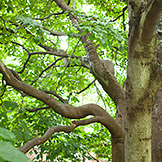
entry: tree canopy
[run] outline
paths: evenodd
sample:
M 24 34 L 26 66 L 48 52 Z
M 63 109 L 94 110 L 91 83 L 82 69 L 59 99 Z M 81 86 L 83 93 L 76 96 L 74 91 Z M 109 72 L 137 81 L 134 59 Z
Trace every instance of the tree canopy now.
M 162 84 L 161 65 L 154 61 L 156 57 L 154 48 L 155 44 L 155 31 L 162 7 L 162 2 L 159 0 L 152 0 L 147 2 L 130 0 L 129 2 L 118 0 L 99 0 L 95 1 L 89 0 L 51 0 L 47 1 L 37 0 L 36 1 L 30 0 L 26 1 L 18 0 L 4 0 L 0 2 L 0 53 L 0 75 L 1 79 L 0 86 L 1 103 L 0 118 L 0 126 L 2 130 L 0 137 L 2 137 L 0 145 L 13 148 L 9 141 L 22 152 L 27 153 L 32 147 L 37 160 L 43 160 L 43 155 L 47 155 L 45 160 L 72 161 L 82 161 L 86 159 L 104 159 L 111 161 L 113 154 L 115 162 L 120 159 L 124 160 L 124 136 L 130 138 L 125 134 L 125 130 L 129 125 L 131 130 L 130 118 L 134 119 L 134 109 L 144 112 L 149 116 L 146 111 L 146 107 L 150 110 L 155 102 L 156 93 Z M 14 159 L 5 159 L 0 150 L 0 159 L 11 161 Z M 154 12 L 154 21 L 149 22 L 148 19 L 152 18 Z M 161 48 L 161 42 L 159 39 L 157 42 Z M 127 123 L 125 128 L 125 119 L 129 118 Z M 115 73 L 114 75 L 111 68 L 115 68 Z M 10 130 L 11 134 L 3 128 Z M 14 141 L 10 138 L 13 134 Z M 10 137 L 6 138 L 6 133 Z M 146 26 L 150 25 L 151 29 Z M 125 150 L 129 149 L 129 145 Z

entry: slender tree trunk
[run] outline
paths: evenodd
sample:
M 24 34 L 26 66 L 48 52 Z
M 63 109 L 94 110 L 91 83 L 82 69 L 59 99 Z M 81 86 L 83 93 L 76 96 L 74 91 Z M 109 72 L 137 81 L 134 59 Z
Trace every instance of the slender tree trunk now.
M 126 102 L 125 127 L 125 158 L 126 162 L 151 162 L 151 130 L 152 110 L 154 105 L 156 92 L 157 90 L 156 84 L 152 82 L 154 79 L 153 67 L 155 56 L 156 58 L 155 51 L 155 41 L 154 37 L 148 44 L 139 43 L 135 38 L 134 42 L 129 47 L 129 55 L 128 70 L 127 83 L 126 98 L 127 102 Z

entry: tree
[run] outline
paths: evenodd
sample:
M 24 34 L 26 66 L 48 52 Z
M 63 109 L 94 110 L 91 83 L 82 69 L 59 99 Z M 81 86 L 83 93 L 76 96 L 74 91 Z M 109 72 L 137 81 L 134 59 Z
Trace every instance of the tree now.
M 160 49 L 157 57 L 157 50 L 161 45 L 160 39 L 156 39 L 156 27 L 159 20 L 162 7 L 162 0 L 151 0 L 147 1 L 137 0 L 128 0 L 128 3 L 114 0 L 110 2 L 104 1 L 85 1 L 96 9 L 98 9 L 86 14 L 77 10 L 77 8 L 82 10 L 84 1 L 74 2 L 59 0 L 53 0 L 48 2 L 36 1 L 26 1 L 26 3 L 19 1 L 5 1 L 1 2 L 1 31 L 2 29 L 0 41 L 3 53 L 1 57 L 12 56 L 17 59 L 17 65 L 13 66 L 19 73 L 19 74 L 9 68 L 0 60 L 0 71 L 3 75 L 2 84 L 5 91 L 6 84 L 12 87 L 24 96 L 22 105 L 35 107 L 43 106 L 32 110 L 19 108 L 18 116 L 24 117 L 27 113 L 30 124 L 22 122 L 25 128 L 29 127 L 33 124 L 32 120 L 38 122 L 36 118 L 37 114 L 29 116 L 28 112 L 41 110 L 45 110 L 44 113 L 49 109 L 51 109 L 50 113 L 56 118 L 55 122 L 60 119 L 55 113 L 59 114 L 63 117 L 70 119 L 79 119 L 72 122 L 70 126 L 61 126 L 49 127 L 53 125 L 47 125 L 49 128 L 42 137 L 36 137 L 30 140 L 30 137 L 26 138 L 24 145 L 20 147 L 20 150 L 25 153 L 36 145 L 42 144 L 50 138 L 55 132 L 72 132 L 75 128 L 92 123 L 100 123 L 106 127 L 111 134 L 112 150 L 112 160 L 115 162 L 123 161 L 130 162 L 142 161 L 140 162 L 151 162 L 151 129 L 152 113 L 156 98 L 157 93 L 162 84 L 162 67 L 157 58 L 161 57 Z M 104 90 L 110 97 L 115 104 L 117 111 L 116 120 L 105 110 L 100 106 L 96 104 L 88 104 L 75 107 L 70 105 L 62 96 L 66 96 L 64 93 L 70 92 L 67 99 L 73 104 L 78 100 L 74 94 L 83 86 L 89 82 L 89 78 L 93 77 L 89 73 L 97 80 Z M 118 79 L 119 73 L 115 77 L 110 68 L 104 65 L 101 60 L 105 55 L 102 50 L 106 51 L 107 57 L 111 58 L 110 54 L 112 53 L 112 58 L 119 67 L 127 66 L 127 77 L 123 87 L 121 86 L 122 78 Z M 63 42 L 62 36 L 67 36 L 68 45 L 67 49 L 61 49 Z M 125 18 L 128 9 L 129 24 L 128 45 L 127 47 L 127 26 Z M 117 15 L 122 8 L 122 14 L 115 19 L 109 19 Z M 39 131 L 44 128 L 40 126 L 36 129 Z M 125 54 L 128 48 L 128 58 Z M 19 95 L 14 92 L 13 97 Z M 160 37 L 161 30 L 157 31 Z M 16 114 L 14 118 L 18 122 Z M 94 81 L 87 86 L 93 85 Z M 29 131 L 24 130 L 26 135 Z M 33 97 L 32 101 L 28 96 Z M 23 112 L 24 116 L 19 115 Z M 32 81 L 37 75 L 38 77 Z M 18 75 L 21 74 L 21 79 Z M 13 106 L 8 106 L 9 109 Z M 85 118 L 90 115 L 90 118 Z

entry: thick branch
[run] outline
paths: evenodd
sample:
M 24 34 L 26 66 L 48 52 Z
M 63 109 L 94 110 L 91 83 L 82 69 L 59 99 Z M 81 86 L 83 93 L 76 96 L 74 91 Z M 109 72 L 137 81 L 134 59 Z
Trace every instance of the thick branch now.
M 54 0 L 59 7 L 64 11 L 73 10 L 62 0 Z
M 91 123 L 97 122 L 101 122 L 102 118 L 99 116 L 98 116 L 84 120 L 77 121 L 73 121 L 71 125 L 69 126 L 56 126 L 48 129 L 42 137 L 36 137 L 33 139 L 29 141 L 20 148 L 19 150 L 23 152 L 23 153 L 27 153 L 30 149 L 37 145 L 43 144 L 45 142 L 55 133 L 58 132 L 64 132 L 69 133 L 73 131 L 76 127 L 83 125 L 87 125 Z M 123 140 L 123 132 L 120 132 L 120 134 L 121 138 L 117 138 Z M 120 131 L 119 129 L 118 131 Z
M 151 40 L 156 28 L 158 20 L 159 20 L 162 8 L 162 1 L 160 0 L 153 0 L 153 1 L 145 11 L 146 12 L 142 15 L 145 17 L 144 25 L 143 23 L 143 27 L 142 42 L 143 40 L 146 44 L 147 43 Z
M 43 144 L 45 142 L 55 133 L 58 132 L 64 132 L 68 133 L 72 132 L 75 128 L 82 125 L 86 125 L 91 123 L 98 122 L 100 117 L 93 117 L 95 118 L 90 118 L 85 120 L 75 121 L 74 120 L 70 126 L 56 126 L 48 129 L 42 137 L 36 137 L 33 139 L 29 141 L 20 148 L 19 150 L 23 152 L 23 153 L 27 153 L 30 149 L 37 145 Z
M 89 115 L 93 115 L 94 117 L 99 116 L 103 119 L 99 121 L 111 132 L 112 136 L 118 137 L 121 138 L 123 137 L 123 131 L 122 129 L 117 123 L 104 109 L 97 105 L 93 104 L 89 104 L 81 106 L 75 107 L 66 104 L 62 104 L 57 101 L 52 97 L 44 92 L 41 91 L 21 81 L 20 81 L 16 78 L 14 76 L 8 68 L 4 65 L 2 61 L 0 61 L 0 74 L 1 72 L 4 76 L 8 85 L 10 85 L 15 88 L 22 91 L 26 94 L 35 98 L 43 102 L 53 109 L 55 112 L 63 116 L 64 117 L 72 119 L 79 119 L 85 117 Z
M 123 105 L 123 101 L 125 100 L 125 94 L 123 89 L 120 85 L 118 81 L 116 79 L 110 72 L 109 70 L 103 67 L 97 53 L 96 48 L 91 40 L 88 39 L 89 35 L 89 33 L 88 33 L 82 38 L 82 42 L 86 44 L 85 47 L 87 54 L 90 60 L 91 70 L 93 74 L 100 83 L 106 92 L 108 93 L 115 103 L 115 104 L 119 106 L 120 104 Z M 62 10 L 67 11 L 69 10 L 72 11 L 72 10 L 73 9 L 66 5 L 66 4 L 63 0 L 54 0 L 57 4 Z M 73 16 L 73 12 L 68 12 L 71 20 L 75 26 L 77 26 L 77 22 L 79 22 L 78 18 Z M 81 32 L 81 30 L 77 28 L 80 32 Z
M 33 139 L 29 141 L 20 148 L 19 150 L 23 152 L 23 153 L 27 153 L 30 149 L 37 145 L 43 144 L 45 142 L 49 139 L 52 135 L 53 134 L 57 132 L 64 132 L 68 133 L 72 132 L 75 127 L 75 124 L 72 123 L 71 126 L 56 126 L 48 129 L 45 134 L 41 137 L 36 137 Z

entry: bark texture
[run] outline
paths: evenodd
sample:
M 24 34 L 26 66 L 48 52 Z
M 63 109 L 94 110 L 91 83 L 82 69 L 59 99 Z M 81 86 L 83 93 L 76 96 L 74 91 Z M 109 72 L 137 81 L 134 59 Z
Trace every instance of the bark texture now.
M 151 130 L 152 110 L 155 102 L 155 98 L 158 90 L 161 85 L 161 77 L 155 69 L 158 64 L 156 61 L 156 53 L 155 34 L 157 22 L 160 16 L 160 12 L 162 7 L 162 1 L 158 0 L 155 0 L 150 3 L 145 4 L 141 1 L 130 0 L 128 3 L 130 23 L 129 33 L 128 56 L 128 72 L 127 79 L 126 102 L 125 127 L 125 162 L 151 162 Z
M 158 92 L 156 98 L 156 102 L 154 106 L 152 118 L 152 162 L 161 162 L 162 160 L 162 87 L 161 87 Z M 162 34 L 158 31 L 161 31 L 162 29 L 162 13 L 159 22 L 157 26 L 157 31 L 156 35 L 157 43 L 158 43 L 157 47 L 157 60 L 162 66 L 162 48 L 161 44 L 157 42 L 159 41 L 162 40 Z
M 156 101 L 153 112 L 152 119 L 152 162 L 161 162 L 162 160 L 162 87 L 161 87 L 158 92 L 156 99 Z

